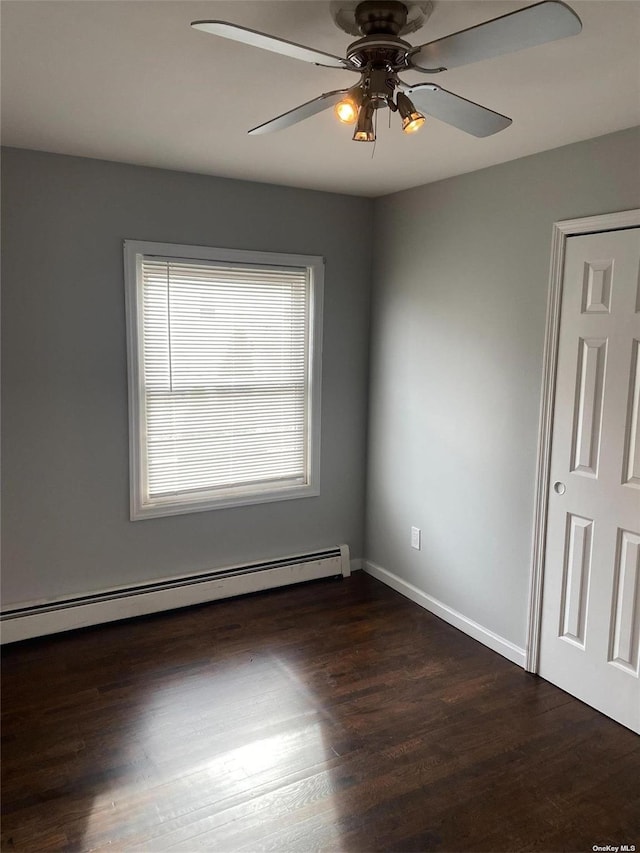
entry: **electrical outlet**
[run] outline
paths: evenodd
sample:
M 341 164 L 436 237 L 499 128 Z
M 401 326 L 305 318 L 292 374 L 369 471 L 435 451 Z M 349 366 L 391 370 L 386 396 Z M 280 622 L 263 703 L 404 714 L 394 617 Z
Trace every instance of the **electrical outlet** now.
M 421 550 L 421 530 L 416 527 L 411 527 L 411 547 L 416 550 Z

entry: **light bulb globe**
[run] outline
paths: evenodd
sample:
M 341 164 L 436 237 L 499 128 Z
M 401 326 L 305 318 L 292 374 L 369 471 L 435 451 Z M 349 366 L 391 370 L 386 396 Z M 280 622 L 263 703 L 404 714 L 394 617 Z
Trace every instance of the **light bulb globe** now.
M 346 124 L 353 124 L 356 122 L 358 115 L 358 106 L 350 99 L 346 98 L 339 102 L 334 109 L 335 114 L 339 121 Z
M 374 105 L 370 100 L 366 100 L 359 110 L 356 128 L 352 137 L 353 141 L 368 142 L 374 142 L 376 138 L 373 123 Z
M 413 112 L 402 120 L 402 129 L 404 133 L 410 134 L 415 132 L 421 128 L 425 123 L 425 116 L 418 112 Z

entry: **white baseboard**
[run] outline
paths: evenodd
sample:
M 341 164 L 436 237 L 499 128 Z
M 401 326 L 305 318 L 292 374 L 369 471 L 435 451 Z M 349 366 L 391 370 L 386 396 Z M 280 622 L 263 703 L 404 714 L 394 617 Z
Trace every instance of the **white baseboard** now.
M 425 593 L 412 584 L 404 580 L 398 576 L 368 560 L 363 560 L 363 567 L 366 572 L 424 608 L 499 654 L 516 664 L 524 668 L 525 664 L 525 650 L 519 647 L 457 611 Z
M 167 578 L 133 587 L 112 588 L 76 598 L 31 602 L 7 609 L 0 616 L 2 629 L 0 641 L 4 644 L 31 638 L 133 617 L 180 608 L 293 584 L 340 575 L 347 578 L 350 574 L 349 546 L 341 545 L 329 551 L 289 557 L 263 564 L 251 564 L 244 566 L 232 566 L 197 575 Z

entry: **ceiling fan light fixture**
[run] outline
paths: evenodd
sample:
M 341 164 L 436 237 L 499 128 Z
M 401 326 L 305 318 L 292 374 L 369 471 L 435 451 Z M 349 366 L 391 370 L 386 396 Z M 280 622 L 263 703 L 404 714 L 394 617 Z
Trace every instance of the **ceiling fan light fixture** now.
M 425 116 L 419 112 L 415 111 L 402 120 L 402 128 L 403 132 L 408 134 L 413 133 L 420 129 L 424 124 L 426 120 Z
M 339 121 L 346 124 L 353 124 L 357 121 L 358 109 L 350 100 L 346 99 L 337 104 L 335 108 L 335 113 Z
M 353 141 L 374 142 L 375 140 L 375 134 L 373 130 L 367 131 L 356 131 L 353 137 Z
M 360 89 L 353 89 L 347 93 L 343 99 L 338 102 L 334 108 L 335 114 L 339 121 L 346 124 L 355 124 L 358 118 L 358 114 L 362 100 L 362 95 Z
M 412 102 L 407 95 L 402 92 L 398 92 L 397 97 L 397 107 L 402 119 L 402 128 L 403 132 L 408 134 L 413 133 L 420 129 L 424 124 L 426 120 L 425 116 L 417 110 Z
M 353 141 L 372 142 L 376 140 L 373 124 L 373 119 L 374 107 L 372 101 L 366 101 L 359 109 L 357 124 L 353 137 Z

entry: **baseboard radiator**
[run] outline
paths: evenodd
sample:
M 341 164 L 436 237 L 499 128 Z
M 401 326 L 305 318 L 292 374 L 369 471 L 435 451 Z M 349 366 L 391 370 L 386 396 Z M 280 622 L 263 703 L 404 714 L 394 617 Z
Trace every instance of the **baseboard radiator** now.
M 0 612 L 1 640 L 3 644 L 59 632 L 212 601 L 327 577 L 351 575 L 348 545 L 340 545 L 330 549 L 263 562 L 237 565 L 193 575 L 169 578 L 132 586 L 114 588 L 95 593 L 53 600 L 34 602 L 8 608 Z

